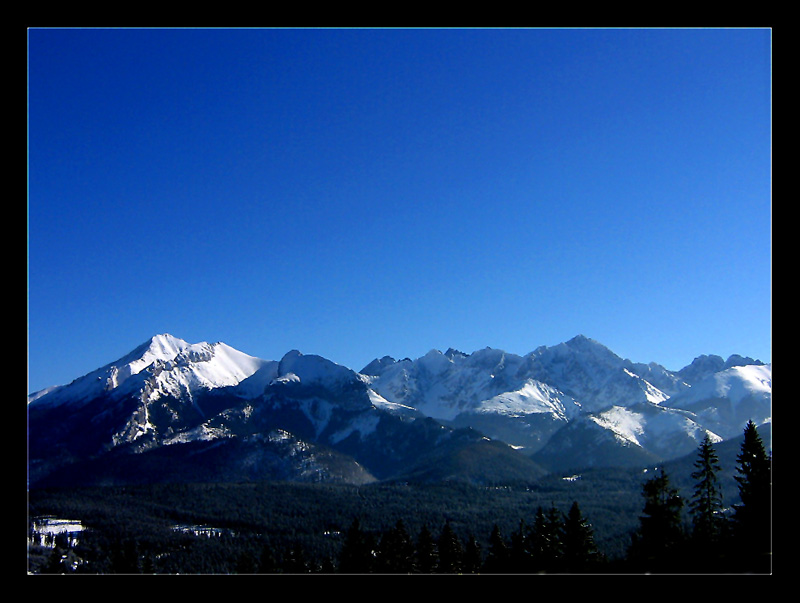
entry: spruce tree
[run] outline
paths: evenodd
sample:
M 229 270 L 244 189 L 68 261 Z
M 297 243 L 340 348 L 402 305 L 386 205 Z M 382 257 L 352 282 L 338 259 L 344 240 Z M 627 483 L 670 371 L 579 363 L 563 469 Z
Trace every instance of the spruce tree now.
M 734 533 L 746 571 L 769 572 L 771 561 L 771 456 L 768 456 L 755 424 L 750 420 L 744 430 L 744 437 L 737 460 L 737 469 L 738 475 L 734 477 L 738 483 L 741 503 L 734 506 Z
M 484 564 L 484 573 L 507 573 L 509 570 L 509 555 L 508 548 L 502 536 L 499 526 L 494 524 L 489 541 L 489 546 Z
M 530 532 L 528 546 L 531 557 L 532 571 L 539 572 L 551 572 L 558 571 L 563 549 L 563 519 L 562 515 L 555 506 L 551 505 L 546 513 L 540 506 L 537 510 L 533 526 Z
M 371 537 L 362 530 L 358 518 L 355 518 L 347 532 L 345 538 L 340 554 L 339 563 L 339 573 L 370 573 L 373 569 L 373 558 L 372 553 L 373 549 Z
M 414 546 L 402 520 L 398 520 L 395 526 L 384 533 L 381 538 L 376 555 L 376 564 L 375 571 L 381 573 L 411 573 L 414 565 Z
M 480 572 L 482 563 L 481 545 L 477 541 L 474 535 L 470 535 L 467 540 L 464 551 L 463 568 L 463 573 L 467 574 Z
M 643 484 L 642 494 L 645 499 L 643 514 L 640 518 L 640 529 L 634 540 L 632 555 L 644 571 L 673 571 L 679 562 L 678 555 L 684 537 L 681 518 L 683 502 L 676 489 L 671 486 L 668 475 L 662 467 L 656 475 Z
M 439 564 L 437 570 L 440 573 L 460 573 L 461 569 L 463 554 L 463 546 L 452 528 L 448 519 L 442 529 L 437 544 L 439 560 Z
M 717 475 L 720 470 L 720 464 L 709 435 L 707 433 L 698 450 L 698 456 L 694 463 L 696 470 L 691 476 L 696 482 L 694 492 L 689 504 L 693 530 L 692 535 L 696 545 L 702 547 L 703 555 L 716 557 L 722 533 L 724 522 L 722 502 L 722 493 Z
M 520 520 L 519 527 L 511 536 L 511 542 L 509 552 L 509 570 L 513 573 L 526 573 L 530 571 L 531 567 L 531 557 L 528 545 L 528 529 L 525 524 L 524 520 Z
M 438 554 L 436 546 L 436 542 L 427 526 L 423 525 L 418 534 L 415 557 L 415 572 L 426 574 L 432 573 L 436 570 L 438 563 Z
M 599 554 L 594 539 L 593 529 L 583 516 L 580 510 L 578 503 L 574 501 L 564 521 L 563 540 L 563 567 L 565 571 L 571 573 L 584 572 L 593 568 L 599 560 Z

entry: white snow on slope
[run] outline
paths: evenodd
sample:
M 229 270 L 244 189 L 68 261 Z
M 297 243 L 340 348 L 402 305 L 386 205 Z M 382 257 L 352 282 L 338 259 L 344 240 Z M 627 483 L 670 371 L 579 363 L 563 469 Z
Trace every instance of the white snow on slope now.
M 635 412 L 625 407 L 615 406 L 599 414 L 591 415 L 591 420 L 613 433 L 616 438 L 622 441 L 641 446 L 639 439 L 643 434 L 645 421 L 642 413 Z
M 679 447 L 689 447 L 687 451 L 692 448 L 708 435 L 713 443 L 723 440 L 720 436 L 702 427 L 695 419 L 694 415 L 689 412 L 647 403 L 631 407 L 614 406 L 604 411 L 589 415 L 589 419 L 614 435 L 617 440 L 645 448 L 664 454 L 669 454 Z
M 167 334 L 155 336 L 118 360 L 75 380 L 69 384 L 50 389 L 47 395 L 36 393 L 28 397 L 28 404 L 38 400 L 49 405 L 57 405 L 66 401 L 81 402 L 108 393 L 113 395 L 140 394 L 153 398 L 166 394 L 179 395 L 184 392 L 191 393 L 201 388 L 207 389 L 238 384 L 268 363 L 263 360 L 245 354 L 223 343 L 210 344 L 205 342 L 193 344 Z
M 530 414 L 547 413 L 553 414 L 564 420 L 574 417 L 580 412 L 580 405 L 569 396 L 548 385 L 529 378 L 520 389 L 502 393 L 479 403 L 476 410 L 481 413 L 491 413 L 512 416 L 522 416 Z
M 715 373 L 696 384 L 689 390 L 670 399 L 669 405 L 678 408 L 690 408 L 694 403 L 712 399 L 727 398 L 735 406 L 748 398 L 757 397 L 764 398 L 771 397 L 771 364 L 757 365 L 737 366 Z

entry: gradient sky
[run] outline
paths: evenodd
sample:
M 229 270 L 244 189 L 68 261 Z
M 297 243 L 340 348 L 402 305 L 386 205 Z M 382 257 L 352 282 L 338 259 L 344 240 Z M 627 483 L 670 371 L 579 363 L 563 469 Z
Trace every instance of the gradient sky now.
M 222 341 L 249 354 L 276 361 L 291 349 L 321 355 L 357 370 L 377 356 L 417 357 L 430 350 L 500 348 L 520 355 L 585 334 L 635 362 L 656 361 L 676 371 L 701 354 L 743 354 L 771 362 L 771 30 L 765 29 L 29 29 L 28 42 L 28 392 L 69 381 L 118 358 L 159 332 L 191 341 Z

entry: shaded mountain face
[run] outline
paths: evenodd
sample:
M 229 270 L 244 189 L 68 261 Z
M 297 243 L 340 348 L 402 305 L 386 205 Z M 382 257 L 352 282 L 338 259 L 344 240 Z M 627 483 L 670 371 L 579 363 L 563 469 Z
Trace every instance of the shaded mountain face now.
M 221 344 L 191 344 L 169 335 L 157 335 L 118 360 L 64 385 L 28 396 L 30 484 L 121 483 L 186 480 L 231 481 L 266 479 L 360 483 L 391 479 L 465 479 L 473 481 L 534 480 L 545 472 L 575 467 L 635 465 L 679 456 L 694 449 L 707 432 L 715 440 L 739 435 L 748 418 L 762 424 L 771 420 L 771 367 L 744 357 L 702 357 L 676 373 L 656 364 L 634 364 L 584 336 L 520 356 L 489 348 L 468 354 L 451 349 L 444 353 L 434 350 L 416 360 L 375 359 L 359 373 L 322 357 L 290 351 L 279 361 L 262 360 Z
M 168 336 L 158 336 L 118 361 L 49 393 L 29 397 L 29 483 L 47 485 L 157 482 L 161 481 L 266 479 L 335 481 L 360 484 L 410 473 L 427 475 L 424 464 L 452 456 L 451 475 L 436 475 L 444 479 L 455 477 L 479 481 L 502 478 L 531 479 L 544 473 L 533 461 L 499 441 L 490 449 L 482 444 L 487 438 L 473 430 L 445 427 L 411 408 L 384 400 L 368 386 L 368 378 L 324 358 L 292 351 L 276 362 L 258 360 L 218 344 L 189 344 Z M 462 450 L 471 449 L 471 464 L 456 462 Z M 491 462 L 483 469 L 479 460 L 484 448 Z M 498 456 L 508 456 L 507 463 L 497 463 Z

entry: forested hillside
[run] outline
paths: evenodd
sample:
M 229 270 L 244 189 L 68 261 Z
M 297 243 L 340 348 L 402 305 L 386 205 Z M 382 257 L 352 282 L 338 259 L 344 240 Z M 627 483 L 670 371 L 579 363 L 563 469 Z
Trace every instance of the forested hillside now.
M 715 464 L 716 452 L 708 441 L 698 449 L 691 475 L 673 476 L 672 470 L 686 471 L 686 463 L 651 471 L 598 469 L 571 476 L 550 476 L 535 483 L 488 487 L 459 483 L 425 484 L 396 483 L 361 486 L 279 483 L 158 485 L 29 491 L 30 519 L 48 516 L 79 520 L 85 528 L 73 542 L 62 536 L 42 545 L 29 545 L 29 571 L 34 573 L 63 572 L 112 573 L 430 573 L 620 572 L 661 571 L 689 572 L 770 571 L 769 556 L 747 557 L 747 551 L 769 552 L 771 462 L 753 425 L 738 448 L 736 472 L 729 464 L 723 477 Z M 743 540 L 741 533 L 762 534 L 767 543 Z M 677 482 L 695 485 L 678 488 Z M 730 493 L 734 483 L 739 496 Z

